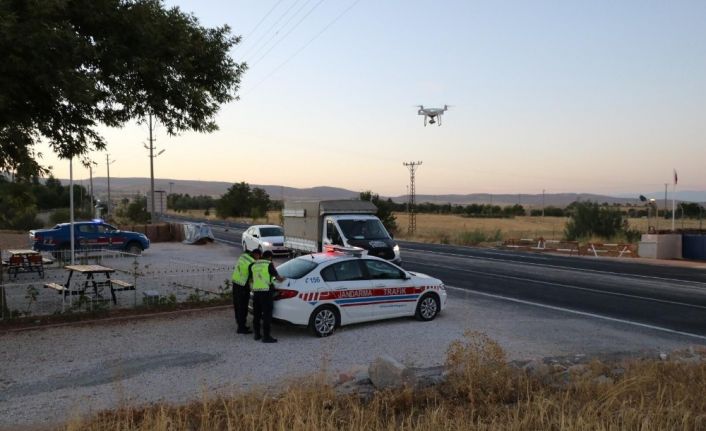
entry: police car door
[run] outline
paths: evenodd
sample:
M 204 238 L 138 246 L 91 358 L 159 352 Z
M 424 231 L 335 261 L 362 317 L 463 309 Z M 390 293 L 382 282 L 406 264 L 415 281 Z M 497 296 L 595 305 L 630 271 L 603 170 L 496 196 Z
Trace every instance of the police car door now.
M 373 287 L 373 293 L 377 299 L 371 310 L 374 318 L 389 317 L 400 315 L 408 315 L 412 313 L 416 305 L 418 294 L 413 293 L 406 273 L 398 268 L 384 261 L 372 259 L 362 259 Z
M 348 260 L 338 261 L 321 270 L 321 275 L 323 280 L 326 284 L 326 289 L 332 299 L 340 309 L 342 314 L 342 318 L 347 321 L 358 321 L 369 320 L 371 313 L 372 286 L 370 280 L 366 276 L 364 272 L 359 258 L 353 258 Z
M 91 223 L 86 223 L 82 224 L 79 224 L 76 229 L 77 233 L 78 241 L 76 245 L 79 248 L 98 248 L 98 233 L 96 229 L 96 225 Z

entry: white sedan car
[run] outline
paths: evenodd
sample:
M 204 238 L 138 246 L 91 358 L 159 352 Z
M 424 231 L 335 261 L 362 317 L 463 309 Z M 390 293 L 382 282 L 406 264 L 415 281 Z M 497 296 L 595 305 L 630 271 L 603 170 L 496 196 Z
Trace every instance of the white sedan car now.
M 278 266 L 277 271 L 286 278 L 282 283 L 276 283 L 276 288 L 273 317 L 297 325 L 306 325 L 319 337 L 331 335 L 337 327 L 354 323 L 406 316 L 413 316 L 422 321 L 431 321 L 446 307 L 447 295 L 442 281 L 423 274 L 406 271 L 397 266 L 377 257 L 337 251 L 326 252 L 298 257 Z
M 284 235 L 282 227 L 275 225 L 254 225 L 247 229 L 242 235 L 242 246 L 245 251 L 259 249 L 261 252 L 270 251 L 275 255 L 285 255 L 289 254 L 289 249 L 284 246 Z

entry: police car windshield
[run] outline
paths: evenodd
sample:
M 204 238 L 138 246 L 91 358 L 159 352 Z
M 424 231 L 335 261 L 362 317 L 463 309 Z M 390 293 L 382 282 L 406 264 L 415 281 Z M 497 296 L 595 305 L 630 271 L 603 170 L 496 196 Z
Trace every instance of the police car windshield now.
M 260 228 L 260 232 L 262 237 L 264 237 L 283 236 L 283 232 L 281 228 L 275 227 L 268 227 L 264 228 Z
M 287 278 L 296 279 L 302 278 L 303 276 L 307 274 L 317 266 L 317 263 L 313 262 L 310 258 L 299 258 L 293 259 L 277 267 L 277 272 L 282 276 Z
M 366 220 L 338 220 L 338 223 L 345 237 L 349 239 L 360 240 L 370 240 L 389 239 L 389 235 L 380 221 L 376 219 L 368 219 Z

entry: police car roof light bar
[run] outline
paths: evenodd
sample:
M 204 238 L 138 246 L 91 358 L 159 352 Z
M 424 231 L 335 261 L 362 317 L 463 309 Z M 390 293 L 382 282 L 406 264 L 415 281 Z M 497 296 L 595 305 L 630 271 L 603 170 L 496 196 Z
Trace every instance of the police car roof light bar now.
M 357 247 L 346 247 L 338 245 L 326 244 L 323 249 L 327 252 L 338 252 L 354 256 L 359 257 L 363 256 L 365 250 L 361 248 Z

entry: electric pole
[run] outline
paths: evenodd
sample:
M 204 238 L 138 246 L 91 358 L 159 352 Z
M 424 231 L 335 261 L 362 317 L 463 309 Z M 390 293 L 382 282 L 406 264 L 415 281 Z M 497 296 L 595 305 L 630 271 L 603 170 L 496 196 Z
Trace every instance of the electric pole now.
M 154 158 L 162 154 L 166 150 L 162 150 L 156 154 L 154 154 L 155 147 L 154 144 L 155 139 L 153 135 L 154 128 L 152 118 L 152 113 L 148 114 L 149 138 L 149 146 L 145 145 L 143 146 L 149 150 L 150 166 L 150 223 L 156 223 L 155 210 L 155 200 L 154 177 Z
M 409 218 L 408 233 L 413 235 L 416 230 L 415 196 L 415 172 L 418 167 L 422 164 L 422 161 L 415 162 L 403 162 L 403 166 L 405 166 L 409 169 L 410 175 L 410 181 L 408 201 L 408 214 Z
M 109 155 L 110 154 L 106 154 L 107 176 L 107 188 L 108 192 L 107 209 L 107 213 L 108 217 L 105 218 L 109 218 L 111 214 L 112 204 L 110 190 L 110 172 L 109 168 L 111 164 L 115 162 L 115 160 L 110 160 Z
M 90 210 L 91 214 L 95 214 L 94 205 L 93 183 L 92 168 L 94 161 L 93 163 L 92 160 L 89 164 L 89 169 L 90 181 L 89 185 L 90 189 Z
M 542 218 L 544 218 L 545 212 L 545 189 L 543 189 L 542 194 Z

